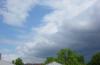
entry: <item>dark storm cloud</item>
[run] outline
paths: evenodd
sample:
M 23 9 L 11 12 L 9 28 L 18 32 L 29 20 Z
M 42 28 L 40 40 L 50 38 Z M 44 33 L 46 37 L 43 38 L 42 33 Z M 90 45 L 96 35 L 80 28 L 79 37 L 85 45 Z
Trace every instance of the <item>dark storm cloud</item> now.
M 99 51 L 100 49 L 100 25 L 99 27 L 100 23 L 99 24 L 100 20 L 99 19 L 100 15 L 98 14 L 99 12 L 99 9 L 97 8 L 97 4 L 96 6 L 95 4 L 94 9 L 96 9 L 96 11 L 94 10 L 92 15 L 88 14 L 89 11 L 90 13 L 91 8 L 88 12 L 88 10 L 85 12 L 83 13 L 86 13 L 86 18 L 87 16 L 87 14 L 91 17 L 89 23 L 93 25 L 92 26 L 91 28 L 86 27 L 86 29 L 76 28 L 71 27 L 70 24 L 68 27 L 67 24 L 63 24 L 58 33 L 57 33 L 53 36 L 49 37 L 48 39 L 56 43 L 54 47 L 53 45 L 52 48 L 48 46 L 49 47 L 42 48 L 37 54 L 36 52 L 36 56 L 42 57 L 46 57 L 55 55 L 57 51 L 58 50 L 64 48 L 70 48 L 82 53 L 82 54 L 86 55 L 90 55 L 94 53 L 95 52 Z M 81 17 L 84 15 L 82 14 L 79 16 L 75 18 L 78 19 L 80 18 L 79 22 L 80 21 L 81 21 L 85 19 L 84 17 L 82 18 L 79 17 Z M 76 20 L 72 20 L 73 22 Z M 96 12 L 97 10 L 98 12 Z M 69 22 L 71 22 L 70 20 Z
M 99 9 L 99 5 L 98 5 L 100 2 L 98 0 L 97 3 L 96 3 L 90 7 L 86 9 L 86 10 L 81 13 L 81 14 L 78 14 L 78 15 L 75 14 L 75 17 L 70 20 L 70 19 L 67 19 L 68 15 L 66 14 L 66 9 L 63 11 L 60 12 L 60 11 L 54 12 L 50 14 L 50 17 L 52 18 L 49 20 L 49 23 L 47 22 L 47 26 L 45 26 L 43 28 L 42 27 L 38 31 L 39 32 L 39 35 L 37 35 L 36 39 L 33 41 L 32 42 L 29 42 L 29 44 L 28 43 L 26 43 L 27 45 L 24 45 L 23 47 L 21 46 L 21 50 L 22 50 L 22 52 L 24 52 L 28 57 L 30 56 L 31 59 L 32 57 L 45 58 L 49 56 L 55 56 L 58 50 L 62 49 L 62 48 L 70 48 L 78 52 L 80 52 L 81 54 L 85 55 L 85 57 L 91 57 L 91 56 L 94 52 L 100 51 L 100 26 L 99 26 L 100 25 L 100 18 L 99 17 L 100 17 L 100 14 L 99 11 L 100 11 L 100 9 Z M 51 26 L 51 28 L 49 26 L 48 24 L 52 23 L 52 24 L 55 24 L 55 26 L 57 26 L 57 32 L 53 34 L 49 34 L 48 31 L 51 32 L 52 31 L 51 28 L 54 29 L 54 28 L 52 28 L 53 26 Z M 60 21 L 60 24 L 62 24 L 59 26 L 59 25 L 57 26 L 57 22 L 59 22 Z M 42 29 L 43 30 L 42 33 L 40 33 L 41 31 L 40 30 Z M 46 32 L 44 31 L 45 28 L 46 27 Z M 54 32 L 56 31 L 53 30 Z M 50 31 L 48 29 L 50 29 Z M 30 50 L 31 52 L 29 52 Z M 74 16 L 72 15 L 72 16 Z M 52 22 L 52 21 L 54 21 Z M 34 41 L 36 41 L 34 42 Z M 32 43 L 30 44 L 30 43 Z M 28 45 L 30 45 L 28 46 Z M 58 16 L 59 15 L 59 16 Z M 48 18 L 49 18 L 49 17 Z M 52 19 L 52 20 L 51 19 Z M 54 20 L 53 20 L 54 19 Z M 43 32 L 44 31 L 44 32 Z M 45 33 L 46 33 L 46 34 Z M 48 34 L 47 33 L 48 33 Z M 23 50 L 22 50 L 23 49 Z

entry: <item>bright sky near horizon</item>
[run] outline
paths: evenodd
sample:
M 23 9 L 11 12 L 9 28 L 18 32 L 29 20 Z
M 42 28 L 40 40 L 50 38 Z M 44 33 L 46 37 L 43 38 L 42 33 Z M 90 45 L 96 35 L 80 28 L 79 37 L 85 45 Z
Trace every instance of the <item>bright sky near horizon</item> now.
M 54 56 L 56 51 L 63 48 L 70 48 L 82 53 L 84 55 L 87 57 L 90 57 L 90 53 L 91 54 L 94 52 L 100 51 L 100 39 L 100 34 L 99 36 L 100 30 L 100 25 L 99 27 L 100 21 L 100 4 L 99 6 L 100 2 L 99 0 L 0 0 L 0 53 L 4 54 L 3 55 L 3 59 L 9 61 L 18 57 L 22 57 L 25 62 L 42 62 L 46 57 L 50 56 Z

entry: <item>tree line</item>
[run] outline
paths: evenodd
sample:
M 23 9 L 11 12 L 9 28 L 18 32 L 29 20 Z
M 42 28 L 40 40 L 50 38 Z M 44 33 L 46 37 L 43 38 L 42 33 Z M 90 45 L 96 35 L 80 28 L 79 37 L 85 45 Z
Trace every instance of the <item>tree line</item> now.
M 56 57 L 47 57 L 44 63 L 42 64 L 45 65 L 52 62 L 57 62 L 63 65 L 100 65 L 100 52 L 95 53 L 89 62 L 85 63 L 85 61 L 84 56 L 77 53 L 76 52 L 66 48 L 64 49 L 62 49 L 57 52 Z M 13 64 L 16 65 L 24 65 L 24 64 L 21 58 L 17 58 L 17 59 L 12 61 Z
M 100 65 L 100 52 L 95 53 L 92 58 L 88 63 L 85 63 L 85 61 L 84 56 L 77 53 L 76 52 L 69 49 L 65 49 L 67 48 L 63 49 L 62 49 L 57 52 L 56 57 L 47 57 L 47 58 L 44 63 L 43 65 L 45 65 L 52 62 L 57 62 L 63 65 Z

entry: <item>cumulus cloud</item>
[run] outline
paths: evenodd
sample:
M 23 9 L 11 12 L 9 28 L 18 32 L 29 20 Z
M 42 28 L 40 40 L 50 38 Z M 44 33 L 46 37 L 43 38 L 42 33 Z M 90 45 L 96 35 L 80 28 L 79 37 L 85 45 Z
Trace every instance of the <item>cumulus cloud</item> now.
M 77 1 L 71 0 L 43 0 L 43 4 L 52 8 L 56 10 L 63 10 L 63 13 L 65 11 L 67 15 L 67 18 L 71 18 L 75 16 L 77 16 L 81 13 L 83 12 L 94 4 L 97 0 L 86 0 L 82 1 L 78 0 Z M 74 11 L 74 12 L 73 13 L 73 11 Z
M 27 18 L 29 15 L 28 11 L 29 12 L 39 1 L 40 3 L 39 4 L 48 6 L 54 9 L 59 10 L 63 10 L 62 13 L 66 12 L 67 16 L 67 17 L 71 18 L 69 17 L 76 16 L 86 9 L 93 4 L 96 0 L 91 0 L 93 1 L 87 0 L 83 1 L 85 2 L 81 1 L 83 2 L 79 1 L 75 2 L 74 0 L 69 0 L 71 1 L 67 0 L 61 0 L 63 1 L 59 0 L 42 0 L 44 1 L 38 0 L 14 0 L 16 1 L 10 0 L 5 0 L 4 2 L 3 0 L 3 5 L 0 11 L 2 12 L 0 13 L 3 17 L 4 18 L 4 22 L 9 25 L 16 26 L 22 26 L 25 22 Z M 79 4 L 78 5 L 75 3 L 80 3 L 79 2 L 83 3 L 81 5 Z M 51 4 L 54 3 L 53 5 Z M 73 11 L 74 9 L 74 13 Z M 56 12 L 55 13 L 56 15 Z
M 57 51 L 58 50 L 64 48 L 71 48 L 81 52 L 86 55 L 91 53 L 95 52 L 95 51 L 100 49 L 99 46 L 100 46 L 99 42 L 100 37 L 99 35 L 100 31 L 99 20 L 100 13 L 98 12 L 100 11 L 99 7 L 100 1 L 98 0 L 83 0 L 85 1 L 77 0 L 38 0 L 38 5 L 45 6 L 46 6 L 53 9 L 54 10 L 50 13 L 45 15 L 42 20 L 43 24 L 42 23 L 40 27 L 33 29 L 32 27 L 32 32 L 28 35 L 32 35 L 35 29 L 35 31 L 37 32 L 36 33 L 33 37 L 31 36 L 28 37 L 28 42 L 24 42 L 16 48 L 16 52 L 19 54 L 9 55 L 9 57 L 15 58 L 19 55 L 23 57 L 24 61 L 28 61 L 32 62 L 41 61 L 45 58 L 49 56 L 54 56 Z M 4 10 L 3 9 L 2 14 L 5 20 L 4 22 L 10 25 L 17 26 L 18 26 L 22 25 L 25 21 L 25 20 L 28 15 L 28 13 L 31 9 L 37 2 L 37 0 L 7 0 L 6 3 Z M 7 58 L 7 55 L 3 56 Z M 8 41 L 10 42 L 9 39 Z M 27 59 L 29 60 L 24 60 Z
M 98 49 L 100 49 L 99 46 L 100 46 L 99 42 L 99 38 L 100 36 L 98 36 L 100 31 L 99 26 L 99 18 L 97 19 L 94 18 L 100 16 L 100 15 L 96 14 L 94 9 L 98 9 L 95 11 L 99 11 L 99 7 L 98 5 L 100 2 L 97 0 L 86 0 L 81 2 L 80 0 L 48 0 L 44 0 L 43 4 L 39 4 L 42 5 L 48 6 L 54 9 L 54 11 L 44 16 L 43 20 L 42 21 L 44 22 L 43 25 L 36 29 L 37 33 L 35 37 L 34 38 L 30 37 L 32 38 L 30 39 L 34 39 L 29 42 L 26 42 L 25 45 L 20 46 L 16 49 L 23 53 L 27 55 L 28 57 L 31 56 L 31 58 L 37 57 L 38 59 L 40 58 L 44 58 L 50 56 L 54 56 L 57 50 L 61 49 L 62 48 L 70 48 L 75 49 L 79 51 L 84 52 L 83 54 L 87 53 L 90 50 L 96 49 L 95 50 L 95 51 L 91 51 L 91 53 L 94 52 Z M 85 50 L 85 51 L 83 50 L 84 48 Z
M 14 40 L 10 39 L 0 39 L 0 44 L 3 45 L 1 44 L 12 45 L 17 45 L 18 43 L 22 43 L 18 40 Z
M 17 54 L 3 54 L 2 57 L 3 60 L 6 60 L 10 62 L 13 60 L 14 60 L 19 57 Z
M 1 13 L 4 19 L 4 23 L 5 23 L 12 26 L 23 26 L 23 24 L 24 24 L 26 20 L 29 15 L 30 14 L 28 14 L 31 9 L 37 4 L 37 0 L 5 0 L 5 4 L 4 2 L 3 7 L 1 10 L 2 13 Z
M 2 52 L 2 60 L 5 60 L 10 62 L 15 59 L 21 56 L 21 55 L 18 54 L 13 52 L 12 54 L 12 51 L 10 49 L 6 48 L 2 48 L 1 47 L 0 52 Z M 16 51 L 15 50 L 15 52 L 16 52 Z

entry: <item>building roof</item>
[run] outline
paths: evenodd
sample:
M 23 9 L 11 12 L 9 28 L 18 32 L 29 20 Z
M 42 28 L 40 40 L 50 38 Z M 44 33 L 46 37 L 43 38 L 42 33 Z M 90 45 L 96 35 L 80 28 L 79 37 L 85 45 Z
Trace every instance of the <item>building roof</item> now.
M 53 62 L 48 64 L 46 65 L 62 65 L 62 64 L 55 62 Z
M 14 65 L 11 63 L 6 61 L 0 60 L 0 65 Z
M 42 65 L 42 62 L 41 64 L 39 63 L 28 63 L 23 65 Z

